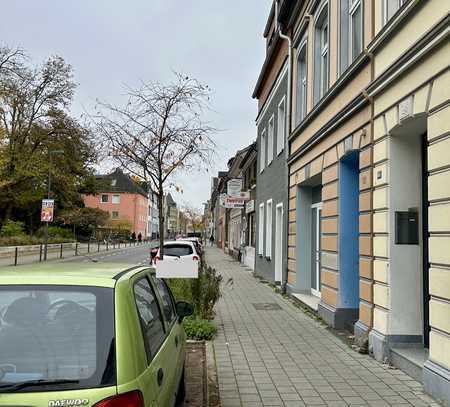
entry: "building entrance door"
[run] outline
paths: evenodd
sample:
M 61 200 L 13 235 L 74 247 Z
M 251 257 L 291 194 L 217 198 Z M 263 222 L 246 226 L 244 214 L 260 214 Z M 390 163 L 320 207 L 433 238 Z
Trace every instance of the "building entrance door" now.
M 311 206 L 312 214 L 311 219 L 312 223 L 311 228 L 312 233 L 311 252 L 311 259 L 312 263 L 311 268 L 311 293 L 316 296 L 321 297 L 320 288 L 321 281 L 320 274 L 320 253 L 321 221 L 321 217 L 322 203 L 316 203 Z

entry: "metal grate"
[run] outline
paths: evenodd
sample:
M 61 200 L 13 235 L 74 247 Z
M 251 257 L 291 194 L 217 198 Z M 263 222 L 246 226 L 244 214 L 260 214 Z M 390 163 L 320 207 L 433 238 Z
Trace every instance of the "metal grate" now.
M 253 303 L 253 305 L 256 310 L 265 311 L 272 311 L 281 310 L 282 308 L 276 303 Z

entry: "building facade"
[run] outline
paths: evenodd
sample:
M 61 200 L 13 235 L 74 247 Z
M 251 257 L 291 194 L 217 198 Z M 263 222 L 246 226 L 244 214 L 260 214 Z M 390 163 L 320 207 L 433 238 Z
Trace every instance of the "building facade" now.
M 275 3 L 275 17 L 290 43 L 288 71 L 291 100 L 289 120 L 289 206 L 287 291 L 318 312 L 332 327 L 354 329 L 357 340 L 368 343 L 369 350 L 376 359 L 389 361 L 423 382 L 426 390 L 444 403 L 450 404 L 450 266 L 450 212 L 449 95 L 450 83 L 449 64 L 450 46 L 448 41 L 449 21 L 449 4 L 438 0 L 421 1 L 405 0 L 320 0 L 298 1 L 284 0 Z
M 257 171 L 256 182 L 258 186 L 256 194 L 255 208 L 256 214 L 256 245 L 255 272 L 268 280 L 284 285 L 286 279 L 287 257 L 287 216 L 288 212 L 287 157 L 286 141 L 287 137 L 287 110 L 288 96 L 287 92 L 288 78 L 288 42 L 279 36 L 275 19 L 275 8 L 272 7 L 266 26 L 264 34 L 266 41 L 266 57 L 252 97 L 258 99 L 257 132 Z
M 127 220 L 131 226 L 131 233 L 135 233 L 136 237 L 140 234 L 144 240 L 147 237 L 148 200 L 146 191 L 127 175 L 123 173 L 121 169 L 117 168 L 114 172 L 106 175 L 100 175 L 96 177 L 101 184 L 103 186 L 97 195 L 83 195 L 83 200 L 86 207 L 97 208 L 101 209 L 109 213 L 112 221 Z
M 148 235 L 149 239 L 159 239 L 159 213 L 158 200 L 158 196 L 154 191 L 149 191 L 148 198 Z

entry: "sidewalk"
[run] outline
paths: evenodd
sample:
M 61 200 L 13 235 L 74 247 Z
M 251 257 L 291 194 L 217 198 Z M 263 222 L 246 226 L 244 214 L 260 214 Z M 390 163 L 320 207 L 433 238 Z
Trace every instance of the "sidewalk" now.
M 325 326 L 309 317 L 266 285 L 257 281 L 248 270 L 216 248 L 207 248 L 207 263 L 223 273 L 223 295 L 217 307 L 216 323 L 218 327 L 218 335 L 214 343 L 222 407 L 285 406 L 374 406 L 440 406 L 424 393 L 421 385 L 401 371 L 382 365 L 369 356 L 357 353 L 328 331 Z

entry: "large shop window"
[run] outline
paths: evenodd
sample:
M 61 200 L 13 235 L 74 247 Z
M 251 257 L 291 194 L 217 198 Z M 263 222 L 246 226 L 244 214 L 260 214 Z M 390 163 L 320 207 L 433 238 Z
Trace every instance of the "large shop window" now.
M 297 62 L 297 69 L 296 108 L 296 123 L 298 124 L 305 118 L 307 109 L 307 43 L 305 39 L 299 47 Z
M 264 252 L 264 203 L 261 203 L 259 207 L 259 213 L 258 226 L 259 224 L 258 231 L 258 254 L 263 256 Z
M 260 172 L 264 172 L 263 171 L 265 167 L 266 157 L 266 129 L 264 129 L 261 134 L 260 143 Z
M 328 89 L 329 83 L 329 40 L 328 17 L 328 4 L 326 3 L 322 8 L 316 21 L 315 30 L 315 39 L 314 82 L 314 102 L 317 103 L 324 95 Z
M 340 42 L 339 47 L 340 69 L 340 73 L 344 72 L 347 67 L 355 60 L 362 51 L 363 36 L 362 15 L 362 0 L 340 0 Z
M 266 235 L 265 256 L 268 258 L 272 258 L 272 231 L 273 227 L 272 222 L 272 199 L 271 199 L 267 201 L 266 208 Z

